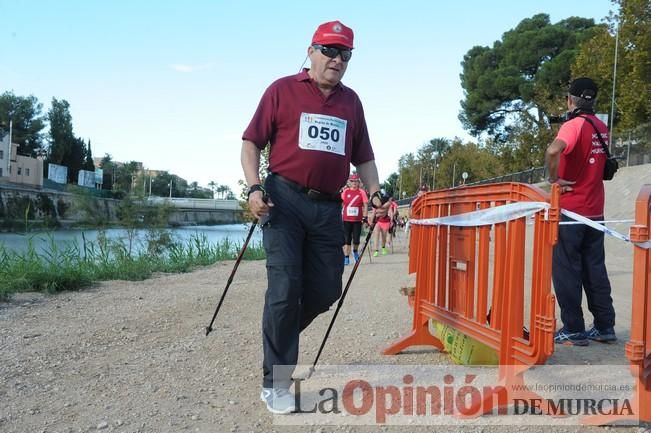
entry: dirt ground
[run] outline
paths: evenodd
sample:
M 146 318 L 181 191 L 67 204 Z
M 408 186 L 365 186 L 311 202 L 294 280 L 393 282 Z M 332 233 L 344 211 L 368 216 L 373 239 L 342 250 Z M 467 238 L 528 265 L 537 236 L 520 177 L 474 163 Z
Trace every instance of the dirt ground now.
M 261 346 L 260 323 L 266 279 L 264 261 L 242 262 L 210 337 L 204 333 L 234 263 L 230 260 L 186 274 L 160 275 L 142 282 L 108 281 L 81 292 L 67 292 L 56 295 L 22 294 L 0 305 L 0 432 L 279 432 L 470 431 L 474 432 L 603 431 L 612 427 L 459 426 L 453 429 L 445 426 L 278 426 L 259 399 L 261 376 Z M 415 350 L 396 356 L 384 356 L 379 352 L 411 329 L 411 311 L 398 289 L 408 281 L 405 236 L 396 241 L 394 253 L 362 262 L 319 364 L 414 364 L 431 365 L 451 363 L 447 356 L 433 349 Z M 619 241 L 607 239 L 608 264 L 616 302 L 618 343 L 611 345 L 592 344 L 586 348 L 558 347 L 548 364 L 627 364 L 623 347 L 629 336 L 632 247 Z M 302 336 L 300 363 L 311 364 L 331 317 L 331 312 L 320 316 Z M 614 217 L 632 216 L 632 205 L 614 207 Z M 642 427 L 617 427 L 617 431 L 642 432 Z M 640 190 L 622 180 L 622 189 Z M 647 178 L 631 172 L 639 183 Z M 347 266 L 345 279 L 353 267 Z

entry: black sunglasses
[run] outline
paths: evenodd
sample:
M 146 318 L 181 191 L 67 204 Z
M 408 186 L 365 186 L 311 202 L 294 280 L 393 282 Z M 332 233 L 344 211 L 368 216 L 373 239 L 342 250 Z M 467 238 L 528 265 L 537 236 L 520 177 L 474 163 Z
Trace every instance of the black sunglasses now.
M 343 49 L 331 46 L 327 46 L 318 44 L 314 44 L 313 47 L 321 52 L 325 56 L 333 59 L 340 55 L 343 62 L 348 62 L 352 56 L 352 49 L 346 49 L 348 48 Z

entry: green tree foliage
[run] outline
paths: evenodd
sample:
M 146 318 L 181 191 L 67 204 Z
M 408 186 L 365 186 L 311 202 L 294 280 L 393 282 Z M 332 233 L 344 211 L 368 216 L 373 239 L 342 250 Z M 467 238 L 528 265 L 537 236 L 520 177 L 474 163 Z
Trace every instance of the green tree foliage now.
M 113 161 L 111 154 L 105 154 L 99 165 L 103 172 L 103 188 L 118 192 L 133 194 L 137 193 L 140 195 L 144 195 L 143 181 L 137 182 L 138 177 L 142 174 L 142 163 L 136 161 L 132 161 L 126 164 Z M 136 185 L 140 185 L 140 189 L 136 189 Z
M 208 188 L 204 188 L 198 185 L 198 182 L 194 181 L 189 184 L 187 189 L 185 193 L 185 197 L 195 198 L 200 199 L 208 199 L 212 198 L 213 192 Z
M 217 182 L 211 180 L 208 184 L 208 186 L 212 194 L 212 197 L 214 200 L 215 196 L 215 192 L 218 185 Z
M 390 175 L 385 184 L 398 185 L 394 189 L 402 198 L 415 195 L 420 185 L 425 185 L 432 189 L 448 188 L 452 186 L 454 176 L 456 186 L 461 182 L 461 173 L 468 172 L 468 183 L 500 175 L 504 171 L 504 166 L 495 152 L 495 148 L 481 147 L 474 143 L 465 143 L 457 138 L 451 141 L 443 138 L 434 138 L 417 150 L 416 157 L 413 153 L 405 154 L 400 158 L 399 167 L 399 172 Z
M 152 195 L 164 197 L 187 197 L 188 185 L 187 181 L 177 176 L 166 171 L 157 173 L 159 174 L 152 179 Z
M 113 190 L 113 187 L 116 167 L 111 155 L 106 153 L 100 162 L 99 166 L 103 171 L 103 189 L 109 190 Z
M 87 154 L 86 145 L 82 138 L 75 137 L 73 130 L 72 119 L 69 103 L 65 100 L 58 100 L 53 97 L 51 107 L 48 113 L 48 117 L 50 124 L 50 141 L 47 162 L 65 166 L 68 168 L 68 182 L 73 184 L 77 182 L 78 178 L 78 172 L 83 168 Z
M 91 145 L 91 140 L 89 139 L 88 141 L 86 154 L 85 161 L 83 167 L 84 170 L 93 171 L 95 170 L 95 165 L 93 159 Z
M 43 107 L 34 96 L 23 97 L 14 95 L 12 92 L 6 92 L 0 95 L 0 127 L 8 131 L 10 122 L 12 120 L 12 141 L 18 144 L 18 154 L 34 157 L 43 152 L 43 138 L 42 131 L 45 127 L 45 117 L 42 112 Z
M 436 188 L 436 180 L 437 168 L 445 155 L 450 151 L 451 145 L 450 140 L 443 138 L 436 138 L 431 140 L 417 151 L 417 156 L 419 175 L 419 183 L 418 187 L 421 185 L 426 185 L 431 189 Z
M 397 198 L 399 194 L 399 177 L 397 173 L 392 173 L 384 182 L 381 186 L 385 190 L 386 194 Z
M 501 172 L 495 173 L 496 176 L 517 172 L 544 165 L 544 154 L 548 145 L 554 138 L 557 131 L 558 127 L 551 128 L 547 128 L 539 130 L 527 120 L 523 119 L 514 124 L 510 134 L 506 140 L 498 140 L 490 138 L 483 143 L 484 148 L 499 159 L 501 167 Z
M 63 165 L 68 166 L 68 179 L 69 183 L 77 183 L 79 171 L 83 169 L 86 153 L 86 148 L 85 143 L 82 138 L 74 137 L 67 152 L 64 156 Z
M 398 185 L 398 191 L 402 198 L 405 196 L 409 197 L 415 195 L 419 187 L 419 175 L 420 173 L 417 167 L 418 162 L 413 153 L 409 153 L 400 157 L 399 162 L 399 170 L 398 174 L 399 178 Z
M 103 185 L 104 189 L 108 189 L 128 195 L 139 197 L 149 196 L 150 191 L 152 196 L 169 197 L 171 184 L 171 197 L 212 198 L 212 193 L 210 189 L 200 187 L 197 182 L 188 183 L 187 181 L 166 171 L 160 171 L 154 176 L 144 169 L 141 162 L 133 161 L 126 163 L 115 162 L 110 154 L 105 154 L 99 165 L 103 170 L 104 181 Z
M 651 2 L 647 0 L 612 0 L 613 5 L 617 8 L 617 12 L 612 14 L 607 18 L 608 26 L 602 26 L 594 38 L 582 44 L 572 69 L 575 75 L 585 75 L 594 78 L 600 88 L 599 111 L 609 112 L 612 95 L 616 34 L 618 30 L 617 65 L 617 77 L 615 85 L 616 112 L 614 120 L 617 129 L 629 129 L 648 122 L 651 117 Z
M 593 36 L 595 32 L 594 20 L 572 17 L 551 25 L 548 14 L 539 14 L 523 20 L 513 29 L 504 33 L 502 39 L 494 43 L 492 47 L 476 46 L 470 49 L 462 61 L 461 83 L 465 93 L 465 99 L 461 102 L 462 110 L 459 117 L 466 129 L 476 136 L 486 132 L 501 141 L 506 141 L 511 133 L 516 122 L 524 120 L 538 130 L 546 127 L 548 113 L 555 111 L 566 90 L 571 73 L 570 69 L 580 44 Z
M 468 173 L 467 183 L 469 183 L 496 176 L 502 172 L 503 167 L 498 157 L 485 148 L 480 147 L 474 143 L 464 143 L 459 139 L 455 139 L 451 144 L 449 149 L 441 159 L 438 168 L 436 178 L 436 188 L 447 188 L 458 185 L 462 183 L 462 172 Z
M 450 149 L 450 140 L 443 138 L 434 138 L 419 148 L 415 155 L 411 153 L 403 155 L 399 160 L 399 168 L 397 176 L 394 196 L 402 198 L 414 195 L 421 185 L 426 185 L 430 188 L 434 188 L 437 181 L 437 167 L 442 159 Z
M 65 157 L 69 153 L 75 139 L 73 132 L 72 119 L 69 109 L 69 103 L 64 100 L 60 101 L 53 97 L 51 107 L 48 113 L 48 118 L 50 125 L 48 162 L 61 165 L 64 165 Z

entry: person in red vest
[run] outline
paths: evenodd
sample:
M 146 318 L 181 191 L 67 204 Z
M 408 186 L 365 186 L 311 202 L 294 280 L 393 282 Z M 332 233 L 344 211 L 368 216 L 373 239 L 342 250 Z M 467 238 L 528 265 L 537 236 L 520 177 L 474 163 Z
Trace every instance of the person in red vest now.
M 552 275 L 556 296 L 561 312 L 562 328 L 557 331 L 554 339 L 557 344 L 587 346 L 591 340 L 608 344 L 617 340 L 614 328 L 615 316 L 610 283 L 605 263 L 604 233 L 582 224 L 578 225 L 561 225 L 558 230 L 558 241 L 553 250 Z M 583 77 L 573 80 L 569 87 L 567 96 L 568 120 L 561 126 L 555 139 L 547 148 L 545 158 L 549 172 L 549 182 L 560 184 L 560 207 L 596 221 L 603 220 L 605 197 L 603 178 L 604 167 L 607 157 L 600 141 L 608 142 L 608 127 L 594 114 L 594 105 L 598 90 L 596 83 L 590 78 Z M 582 306 L 582 295 L 585 291 L 588 307 L 594 318 L 594 325 L 586 332 Z M 570 220 L 563 214 L 562 221 Z
M 359 248 L 362 223 L 368 221 L 367 215 L 368 197 L 365 191 L 360 188 L 360 180 L 358 174 L 352 174 L 349 178 L 349 186 L 343 190 L 341 195 L 342 201 L 342 216 L 344 227 L 344 232 L 345 240 L 343 248 L 344 254 L 344 265 L 349 265 L 350 261 L 351 243 L 352 243 L 353 260 L 359 261 L 358 247 Z

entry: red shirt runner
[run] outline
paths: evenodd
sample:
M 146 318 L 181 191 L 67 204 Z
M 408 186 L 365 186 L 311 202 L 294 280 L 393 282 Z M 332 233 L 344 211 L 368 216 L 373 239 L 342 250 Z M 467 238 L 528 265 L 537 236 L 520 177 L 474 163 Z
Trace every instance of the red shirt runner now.
M 366 192 L 362 189 L 358 188 L 357 189 L 345 188 L 341 195 L 343 203 L 342 215 L 343 221 L 352 222 L 361 222 L 363 217 L 363 209 L 367 206 L 368 200 Z

